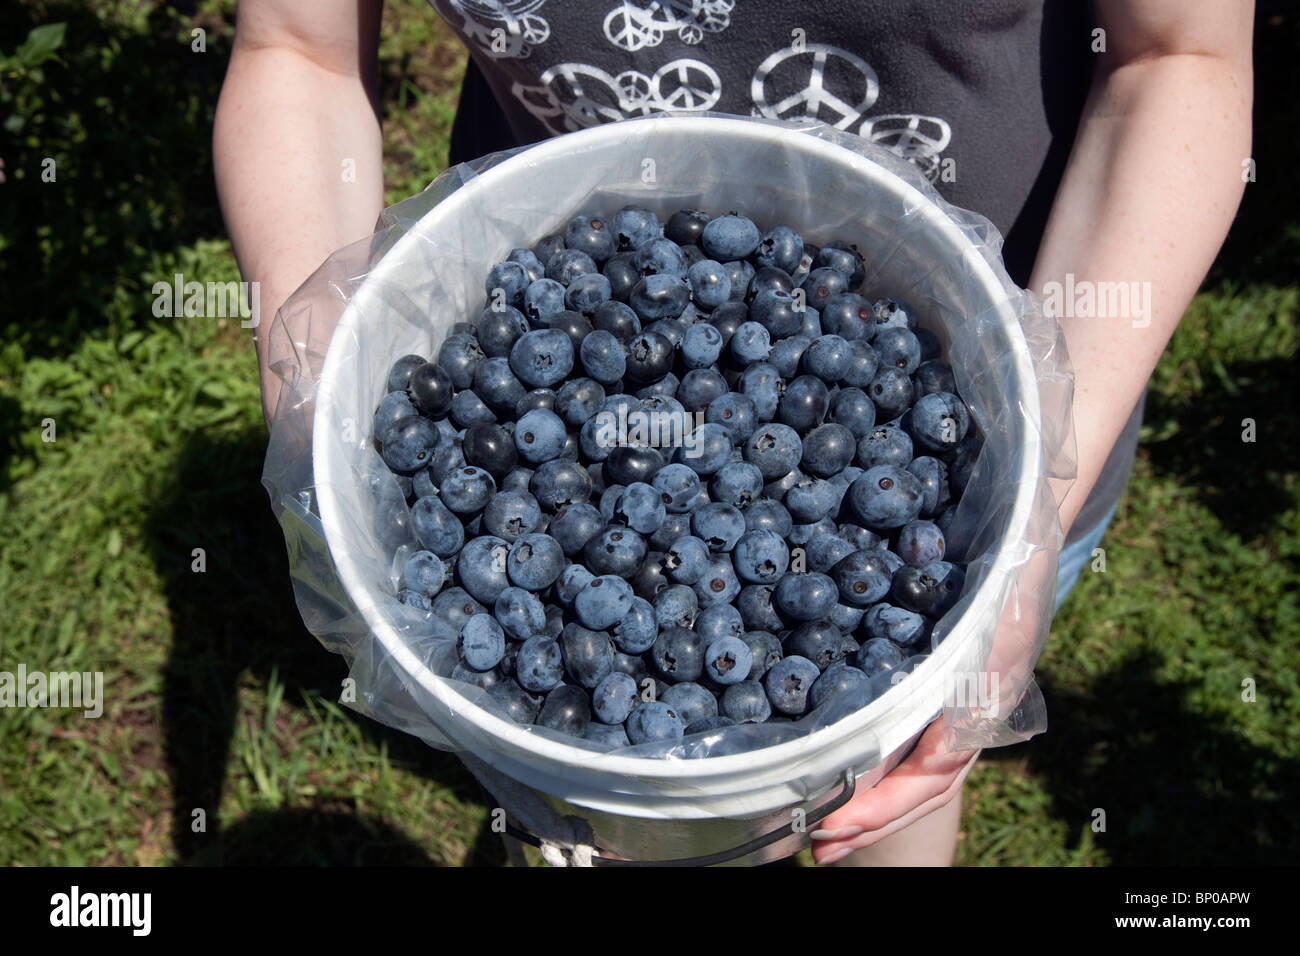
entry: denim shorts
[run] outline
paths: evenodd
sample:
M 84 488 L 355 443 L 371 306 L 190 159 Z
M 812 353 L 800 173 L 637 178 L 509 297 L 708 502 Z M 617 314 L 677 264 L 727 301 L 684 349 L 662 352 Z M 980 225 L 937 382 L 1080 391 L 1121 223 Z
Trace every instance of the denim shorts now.
M 1066 546 L 1062 552 L 1059 560 L 1055 610 L 1058 611 L 1065 598 L 1083 570 L 1092 561 L 1092 553 L 1099 545 L 1105 531 L 1117 511 L 1118 501 L 1101 520 L 1077 541 Z

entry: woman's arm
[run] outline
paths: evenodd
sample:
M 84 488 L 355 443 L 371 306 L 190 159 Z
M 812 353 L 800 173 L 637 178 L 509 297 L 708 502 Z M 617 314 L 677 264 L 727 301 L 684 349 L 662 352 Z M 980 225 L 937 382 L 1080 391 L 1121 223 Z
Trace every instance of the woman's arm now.
M 216 112 L 214 147 L 217 187 L 223 213 L 244 280 L 259 282 L 262 312 L 255 332 L 262 380 L 263 408 L 268 421 L 275 408 L 279 382 L 266 368 L 267 337 L 276 311 L 296 288 L 335 250 L 370 235 L 382 206 L 381 136 L 376 95 L 378 34 L 383 0 L 244 0 L 239 5 L 234 48 Z
M 1249 157 L 1252 95 L 1251 38 L 1254 3 L 1229 0 L 1098 0 L 1095 10 L 1107 40 L 1061 186 L 1058 191 L 1030 285 L 1041 292 L 1049 282 L 1119 282 L 1150 283 L 1150 310 L 1121 318 L 1065 316 L 1061 318 L 1076 378 L 1074 409 L 1078 450 L 1078 479 L 1059 509 L 1067 533 L 1177 324 L 1224 240 L 1243 191 L 1242 162 Z M 938 720 L 929 727 L 911 754 L 875 787 L 861 793 L 822 824 L 830 839 L 818 839 L 813 852 L 820 863 L 878 842 L 956 797 L 974 756 L 971 752 L 947 752 Z
M 1106 40 L 1075 143 L 1049 219 L 1029 286 L 1042 293 L 1050 282 L 1063 287 L 1105 289 L 1100 283 L 1124 283 L 1132 293 L 1128 316 L 1059 315 L 1075 374 L 1074 412 L 1078 450 L 1078 479 L 1060 508 L 1062 524 L 1068 532 L 1188 304 L 1206 275 L 1235 215 L 1244 188 L 1243 163 L 1250 156 L 1252 87 L 1251 42 L 1254 3 L 1234 0 L 1098 0 L 1097 16 Z

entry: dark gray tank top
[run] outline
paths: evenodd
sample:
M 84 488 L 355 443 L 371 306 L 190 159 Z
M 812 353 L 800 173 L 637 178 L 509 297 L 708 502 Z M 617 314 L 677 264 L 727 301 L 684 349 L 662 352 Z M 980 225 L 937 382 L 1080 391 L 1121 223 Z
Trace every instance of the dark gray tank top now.
M 1026 284 L 1079 119 L 1093 64 L 1091 24 L 1085 5 L 1024 0 L 835 0 L 779 4 L 770 0 L 429 0 L 467 45 L 471 58 L 452 135 L 452 163 L 608 121 L 668 110 L 706 110 L 781 118 L 814 118 L 888 146 L 915 163 L 948 201 L 988 216 L 1005 238 L 1004 259 L 1014 281 Z M 1117 500 L 1131 470 L 1143 404 L 1139 402 L 1069 537 L 1075 540 L 1099 521 Z

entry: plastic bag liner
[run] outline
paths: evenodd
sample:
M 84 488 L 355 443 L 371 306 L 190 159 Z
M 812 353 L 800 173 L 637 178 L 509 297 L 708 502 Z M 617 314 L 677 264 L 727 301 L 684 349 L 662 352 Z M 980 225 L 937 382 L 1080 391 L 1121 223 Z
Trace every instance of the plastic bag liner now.
M 307 629 L 350 664 L 343 700 L 358 711 L 445 750 L 466 750 L 510 776 L 560 797 L 619 812 L 673 815 L 677 810 L 645 810 L 645 794 L 699 796 L 685 815 L 759 813 L 826 790 L 847 764 L 866 771 L 911 742 L 941 712 L 949 747 L 971 749 L 1019 742 L 1046 728 L 1045 709 L 1032 675 L 1050 625 L 1061 540 L 1057 503 L 1073 480 L 1072 376 L 1060 329 L 1036 297 L 1015 287 L 1000 262 L 1001 237 L 989 220 L 946 203 L 912 164 L 871 142 L 820 124 L 698 114 L 625 120 L 491 156 L 444 171 L 425 191 L 384 211 L 372 237 L 333 254 L 278 312 L 269 338 L 270 366 L 280 382 L 263 480 L 285 535 L 297 602 Z M 625 203 L 645 205 L 664 217 L 685 206 L 718 214 L 735 208 L 764 227 L 787 222 L 818 245 L 837 237 L 855 242 L 866 258 L 865 295 L 902 297 L 940 341 L 984 445 L 948 533 L 948 559 L 967 562 L 964 596 L 935 628 L 931 650 L 864 694 L 839 698 L 797 721 L 740 726 L 610 754 L 546 729 L 512 723 L 482 689 L 450 679 L 457 635 L 447 623 L 396 600 L 398 569 L 416 545 L 403 493 L 371 443 L 371 419 L 392 361 L 406 352 L 432 357 L 453 323 L 475 319 L 483 308 L 486 271 L 515 247 L 532 245 L 580 212 L 608 216 Z M 721 804 L 711 799 L 733 766 L 745 777 L 729 792 L 754 798 Z

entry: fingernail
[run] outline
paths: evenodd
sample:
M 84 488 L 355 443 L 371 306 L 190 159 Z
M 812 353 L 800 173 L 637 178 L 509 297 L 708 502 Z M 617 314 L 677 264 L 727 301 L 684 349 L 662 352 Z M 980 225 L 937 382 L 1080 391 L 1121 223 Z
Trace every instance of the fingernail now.
M 809 836 L 815 840 L 845 840 L 854 838 L 864 832 L 862 827 L 858 826 L 849 826 L 834 830 L 827 830 L 821 829 L 812 831 Z
M 851 848 L 844 848 L 829 855 L 823 858 L 819 861 L 819 865 L 827 865 L 832 864 L 843 858 L 853 851 Z

